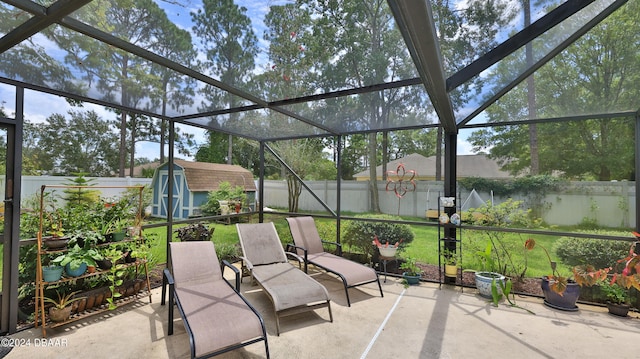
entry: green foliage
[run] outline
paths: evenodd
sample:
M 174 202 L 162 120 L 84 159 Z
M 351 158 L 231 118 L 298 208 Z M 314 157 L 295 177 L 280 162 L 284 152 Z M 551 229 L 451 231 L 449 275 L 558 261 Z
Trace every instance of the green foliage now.
M 184 242 L 187 241 L 209 241 L 214 233 L 215 228 L 208 228 L 203 224 L 199 223 L 195 223 L 176 229 L 175 231 L 180 241 Z
M 417 264 L 417 262 L 416 258 L 410 257 L 407 258 L 405 258 L 399 268 L 404 271 L 407 275 L 414 276 L 420 275 L 423 272 Z
M 65 252 L 54 258 L 52 262 L 61 266 L 65 266 L 69 264 L 71 270 L 76 270 L 84 263 L 90 266 L 96 266 L 95 261 L 103 259 L 96 249 L 86 249 L 82 248 L 76 244 L 72 248 Z
M 393 244 L 401 240 L 403 241 L 398 248 L 402 248 L 413 241 L 414 235 L 411 227 L 407 224 L 400 224 L 388 222 L 380 222 L 380 220 L 398 220 L 398 217 L 387 215 L 375 215 L 359 216 L 360 217 L 374 220 L 372 221 L 357 220 L 346 222 L 343 242 L 344 243 L 358 250 L 369 258 L 373 255 L 375 249 L 372 243 L 375 235 L 382 244 L 388 243 Z
M 66 294 L 61 294 L 60 291 L 56 291 L 57 299 L 55 299 L 48 297 L 43 298 L 46 303 L 50 303 L 54 305 L 58 309 L 62 309 L 70 305 L 74 302 L 85 298 L 87 297 L 72 297 L 80 291 L 76 291 Z
M 599 281 L 598 286 L 599 288 L 609 301 L 616 304 L 628 304 L 630 300 L 629 290 L 621 286 L 617 282 L 611 283 L 609 280 Z
M 66 206 L 77 206 L 81 204 L 90 205 L 98 201 L 100 193 L 98 190 L 92 190 L 85 188 L 80 188 L 94 185 L 95 179 L 87 179 L 84 177 L 87 173 L 80 172 L 78 173 L 72 173 L 75 177 L 66 181 L 65 185 L 72 186 L 77 186 L 77 188 L 65 188 L 63 191 L 65 195 L 64 199 L 66 202 Z
M 207 202 L 200 206 L 203 214 L 208 215 L 219 215 L 221 211 L 220 206 L 220 202 L 225 200 L 230 202 L 239 201 L 244 205 L 246 200 L 246 194 L 245 189 L 241 186 L 237 186 L 233 189 L 230 182 L 224 181 L 219 184 L 218 190 L 209 192 L 208 195 Z
M 597 268 L 604 268 L 614 266 L 617 260 L 624 257 L 629 248 L 629 243 L 625 241 L 609 240 L 590 238 L 568 237 L 562 237 L 557 241 L 556 250 L 556 254 L 561 261 L 569 266 L 590 264 Z M 587 233 L 615 235 L 619 235 L 621 233 L 601 231 L 592 231 Z
M 110 310 L 113 310 L 117 308 L 115 301 L 123 295 L 117 291 L 117 287 L 123 285 L 123 278 L 126 274 L 125 265 L 117 262 L 123 257 L 122 252 L 113 245 L 104 251 L 104 256 L 107 260 L 111 261 L 112 265 L 106 277 L 108 278 L 111 295 L 107 300 Z
M 232 262 L 239 258 L 240 254 L 240 249 L 238 244 L 228 243 L 216 243 L 215 246 L 217 256 L 219 261 L 226 260 Z
M 527 269 L 526 257 L 522 245 L 523 241 L 508 240 L 507 233 L 488 229 L 482 232 L 488 241 L 484 242 L 475 237 L 471 237 L 469 244 L 470 249 L 487 269 L 508 276 L 524 277 Z M 522 201 L 508 200 L 495 206 L 490 202 L 479 208 L 469 210 L 479 214 L 470 219 L 471 224 L 488 227 L 511 227 L 530 228 L 541 221 L 533 220 L 529 218 L 530 211 L 522 208 Z M 526 259 L 521 262 L 521 258 Z
M 557 190 L 567 181 L 548 175 L 531 176 L 519 177 L 513 180 L 496 180 L 478 177 L 466 177 L 458 180 L 459 185 L 468 190 L 476 189 L 476 191 L 489 192 L 493 191 L 495 195 L 507 197 L 519 193 L 530 194 L 532 193 L 543 194 L 551 190 Z

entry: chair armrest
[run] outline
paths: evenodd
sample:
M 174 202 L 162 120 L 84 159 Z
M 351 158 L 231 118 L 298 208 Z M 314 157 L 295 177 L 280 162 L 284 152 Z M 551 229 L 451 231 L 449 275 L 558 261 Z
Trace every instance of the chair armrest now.
M 304 270 L 306 274 L 307 272 L 307 256 L 308 250 L 303 247 L 294 245 L 290 243 L 286 245 L 286 250 L 287 251 L 284 253 L 288 255 L 299 261 L 299 267 L 303 262 L 304 264 Z M 297 254 L 291 251 L 292 249 L 301 250 L 302 250 L 304 254 L 303 258 L 301 257 Z
M 342 244 L 337 242 L 321 240 L 322 243 L 324 244 L 328 244 L 335 245 L 337 249 L 337 254 L 338 256 L 342 256 Z
M 248 270 L 252 270 L 253 266 L 253 264 L 245 257 L 240 257 L 241 260 L 245 262 L 246 265 L 245 265 Z
M 166 268 L 163 270 L 163 274 L 164 276 L 167 280 L 167 284 L 172 285 L 176 284 L 175 283 L 171 273 L 168 268 Z
M 224 279 L 228 282 L 224 276 L 224 271 L 225 267 L 229 267 L 235 274 L 235 288 L 236 292 L 240 293 L 240 271 L 226 260 L 222 260 L 222 274 Z

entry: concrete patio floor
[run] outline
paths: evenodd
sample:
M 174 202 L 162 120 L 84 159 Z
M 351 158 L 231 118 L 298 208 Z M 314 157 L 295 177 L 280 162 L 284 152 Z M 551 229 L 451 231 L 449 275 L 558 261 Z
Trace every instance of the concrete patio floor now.
M 328 288 L 331 296 L 334 322 L 330 322 L 326 308 L 281 319 L 281 336 L 275 336 L 275 322 L 270 301 L 260 289 L 245 277 L 241 291 L 263 316 L 267 329 L 271 359 L 302 358 L 531 358 L 638 358 L 638 341 L 640 337 L 640 320 L 636 312 L 627 318 L 613 317 L 603 308 L 580 304 L 577 312 L 563 312 L 543 306 L 541 298 L 517 297 L 518 305 L 533 311 L 536 315 L 503 304 L 496 309 L 474 290 L 425 283 L 405 289 L 399 279 L 390 277 L 383 283 L 384 297 L 380 297 L 376 284 L 350 289 L 352 306 L 347 308 L 342 283 L 325 273 L 314 273 L 314 277 Z M 48 341 L 42 341 L 40 328 L 29 329 L 12 335 L 30 346 L 15 347 L 5 358 L 189 358 L 189 340 L 177 311 L 174 336 L 167 336 L 167 306 L 160 306 L 160 289 L 154 289 L 152 305 L 145 299 L 102 316 L 93 317 L 61 327 L 47 330 Z M 265 358 L 263 342 L 221 355 L 216 358 Z

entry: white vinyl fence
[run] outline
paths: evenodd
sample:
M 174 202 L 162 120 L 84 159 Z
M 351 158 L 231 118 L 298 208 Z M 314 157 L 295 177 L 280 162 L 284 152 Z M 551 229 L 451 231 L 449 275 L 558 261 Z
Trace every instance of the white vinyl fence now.
M 536 206 L 535 210 L 542 215 L 542 219 L 549 225 L 575 225 L 585 221 L 608 227 L 618 227 L 635 228 L 635 182 L 573 182 L 558 192 L 549 192 L 542 199 L 537 206 L 532 204 L 532 199 L 524 195 L 513 196 L 513 200 L 523 200 L 528 207 Z M 414 192 L 407 192 L 400 200 L 393 191 L 385 191 L 386 183 L 379 180 L 378 187 L 381 211 L 385 213 L 422 217 L 426 216 L 427 210 L 437 210 L 437 199 L 443 192 L 443 183 L 434 181 L 418 181 Z M 343 181 L 341 192 L 341 210 L 359 213 L 368 211 L 370 203 L 368 189 L 369 183 L 364 181 Z M 264 200 L 266 207 L 287 208 L 288 191 L 286 181 L 265 181 Z M 489 193 L 461 190 L 459 194 L 458 206 L 464 205 L 463 209 L 476 208 L 484 201 L 499 204 L 507 199 Z M 336 210 L 336 183 L 332 181 L 309 181 L 305 183 L 315 192 L 331 209 Z M 299 211 L 324 211 L 324 207 L 307 191 L 303 189 L 299 203 Z

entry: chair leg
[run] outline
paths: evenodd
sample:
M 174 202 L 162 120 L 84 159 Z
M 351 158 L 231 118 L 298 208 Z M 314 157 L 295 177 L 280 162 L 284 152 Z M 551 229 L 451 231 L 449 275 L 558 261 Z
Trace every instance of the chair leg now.
M 162 284 L 161 303 L 161 305 L 165 305 L 166 291 L 167 284 L 167 280 L 166 276 L 163 275 Z
M 168 335 L 173 335 L 173 330 L 174 322 L 173 324 L 174 312 L 174 294 L 172 290 L 172 285 L 170 285 L 169 288 L 169 298 L 168 319 Z
M 348 307 L 350 307 L 350 299 L 348 289 L 346 282 L 343 282 L 344 287 L 347 301 Z
M 383 291 L 381 285 L 379 277 L 378 276 L 377 281 L 379 288 L 381 296 L 382 297 L 384 297 Z

